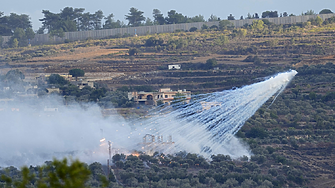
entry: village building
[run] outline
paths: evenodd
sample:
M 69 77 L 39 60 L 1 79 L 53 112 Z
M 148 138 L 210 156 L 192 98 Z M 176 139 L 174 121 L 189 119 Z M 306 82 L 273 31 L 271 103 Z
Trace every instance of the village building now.
M 82 89 L 86 86 L 90 86 L 88 87 L 94 88 L 94 82 L 90 81 L 79 81 L 74 83 L 76 83 L 76 85 L 80 88 L 78 89 Z
M 54 93 L 60 93 L 60 89 L 55 87 L 51 87 L 53 88 L 46 88 L 46 92 L 49 94 Z
M 146 92 L 142 91 L 138 92 L 129 92 L 128 95 L 129 100 L 132 100 L 140 104 L 153 105 L 157 105 L 157 103 L 166 104 L 171 104 L 171 101 L 173 101 L 175 96 L 175 95 L 179 93 L 185 97 L 185 102 L 189 102 L 191 98 L 191 91 L 181 90 L 173 91 L 169 88 L 163 88 L 156 92 Z
M 181 65 L 180 64 L 177 64 L 173 65 L 168 65 L 168 69 L 171 70 L 177 70 L 181 69 Z

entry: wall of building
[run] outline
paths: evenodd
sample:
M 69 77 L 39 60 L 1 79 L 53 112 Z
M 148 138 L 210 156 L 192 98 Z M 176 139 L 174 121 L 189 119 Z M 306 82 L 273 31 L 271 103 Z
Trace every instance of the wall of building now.
M 50 38 L 48 34 L 36 34 L 34 39 L 30 40 L 32 45 L 48 44 L 59 43 L 63 43 L 65 39 L 72 41 L 81 40 L 85 40 L 89 38 L 96 39 L 106 38 L 111 36 L 128 34 L 133 36 L 134 34 L 141 35 L 159 33 L 169 33 L 173 32 L 177 30 L 188 30 L 193 27 L 200 29 L 204 23 L 209 27 L 215 25 L 219 25 L 218 21 L 215 22 L 200 22 L 179 24 L 159 25 L 149 26 L 133 27 L 110 29 L 98 30 L 86 31 L 70 32 L 66 32 L 64 38 L 54 37 Z M 307 22 L 311 18 L 315 18 L 319 16 L 324 20 L 331 17 L 335 16 L 335 14 L 323 14 L 319 15 L 312 15 L 298 16 L 286 17 L 270 18 L 266 18 L 271 22 L 277 24 L 290 24 L 302 22 Z M 251 24 L 256 19 L 246 19 L 244 20 L 230 20 L 237 28 L 241 27 L 246 24 Z M 3 36 L 4 41 L 2 45 L 9 41 L 10 36 Z

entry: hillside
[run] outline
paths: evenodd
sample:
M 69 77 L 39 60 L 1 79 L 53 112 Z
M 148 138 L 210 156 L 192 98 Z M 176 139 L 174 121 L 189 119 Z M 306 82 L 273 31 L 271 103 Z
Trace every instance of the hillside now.
M 267 187 L 296 187 L 300 186 L 315 187 L 335 187 L 334 143 L 335 125 L 334 101 L 335 85 L 335 24 L 331 23 L 318 26 L 306 23 L 291 25 L 275 25 L 264 21 L 263 28 L 249 27 L 240 29 L 228 28 L 221 30 L 204 30 L 192 32 L 180 32 L 141 36 L 76 42 L 55 45 L 33 46 L 29 48 L 2 49 L 0 66 L 2 75 L 11 69 L 19 69 L 28 77 L 35 77 L 40 74 L 49 73 L 68 73 L 69 69 L 78 68 L 84 70 L 86 75 L 96 79 L 98 84 L 107 88 L 111 94 L 113 90 L 130 91 L 140 88 L 155 90 L 164 87 L 169 87 L 174 90 L 181 89 L 191 90 L 193 94 L 219 91 L 254 83 L 273 74 L 295 68 L 299 73 L 289 86 L 270 107 L 270 100 L 248 120 L 237 136 L 247 143 L 254 155 L 249 160 L 233 161 L 224 157 L 210 163 L 197 166 L 187 159 L 198 160 L 190 156 L 155 156 L 149 170 L 144 168 L 138 160 L 150 160 L 142 158 L 124 161 L 124 166 L 115 167 L 117 177 L 126 185 L 132 186 L 143 185 L 153 182 L 161 184 L 170 179 L 178 179 L 172 175 L 181 174 L 178 181 L 195 178 L 201 179 L 199 185 L 218 186 L 226 183 L 230 178 L 235 179 L 234 185 L 242 186 L 244 181 L 251 179 L 253 187 L 265 185 L 265 180 L 272 184 Z M 167 70 L 170 64 L 181 64 L 181 70 Z M 180 164 L 185 163 L 189 165 L 186 171 Z M 169 186 L 177 186 L 176 183 L 168 182 Z M 143 180 L 143 172 L 149 180 Z M 162 176 L 168 172 L 172 176 Z M 129 112 L 124 109 L 119 109 L 125 113 Z M 106 98 L 101 97 L 100 102 Z

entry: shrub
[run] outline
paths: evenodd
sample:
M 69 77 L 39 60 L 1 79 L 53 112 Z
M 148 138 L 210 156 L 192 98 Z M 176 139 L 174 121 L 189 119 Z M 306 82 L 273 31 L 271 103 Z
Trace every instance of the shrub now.
M 132 48 L 128 50 L 128 52 L 129 56 L 133 56 L 138 54 L 139 52 L 139 50 L 135 48 Z
M 208 26 L 204 24 L 203 24 L 201 28 L 203 30 L 209 29 L 208 28 Z
M 196 27 L 192 27 L 188 30 L 191 32 L 193 32 L 197 31 L 197 28 Z

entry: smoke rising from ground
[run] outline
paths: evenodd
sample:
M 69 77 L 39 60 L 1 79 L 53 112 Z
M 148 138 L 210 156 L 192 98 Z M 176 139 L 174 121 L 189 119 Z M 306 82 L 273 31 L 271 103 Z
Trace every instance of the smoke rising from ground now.
M 100 147 L 100 139 L 105 138 L 113 143 L 113 148 L 122 148 L 126 150 L 141 150 L 143 145 L 139 144 L 143 142 L 143 138 L 146 134 L 163 135 L 159 143 L 149 146 L 153 150 L 169 153 L 184 151 L 201 154 L 207 157 L 213 154 L 227 154 L 235 158 L 245 155 L 250 157 L 250 152 L 246 146 L 233 136 L 256 111 L 262 105 L 271 97 L 280 93 L 297 73 L 296 71 L 285 72 L 281 73 L 264 81 L 237 89 L 214 93 L 194 96 L 194 100 L 187 104 L 182 101 L 173 105 L 163 108 L 157 107 L 146 117 L 130 122 L 125 120 L 120 116 L 113 116 L 105 118 L 101 115 L 101 109 L 96 105 L 92 104 L 87 108 L 83 108 L 79 105 L 64 106 L 61 97 L 48 97 L 22 102 L 12 102 L 0 105 L 0 167 L 8 166 L 37 165 L 47 160 L 52 160 L 53 157 L 62 158 L 70 155 L 85 162 L 91 162 L 96 161 L 105 162 L 108 157 L 107 145 Z M 173 138 L 168 141 L 169 135 Z
M 100 144 L 99 140 L 104 137 L 108 140 L 117 140 L 122 141 L 123 137 L 131 130 L 128 126 L 122 126 L 122 124 L 126 124 L 121 116 L 115 117 L 103 118 L 99 106 L 93 105 L 85 110 L 78 105 L 68 107 L 64 106 L 58 98 L 46 98 L 44 99 L 39 99 L 33 102 L 12 104 L 0 112 L 0 117 L 1 121 L 0 130 L 1 134 L 0 139 L 0 166 L 17 165 L 27 164 L 26 165 L 43 163 L 46 160 L 52 160 L 53 157 L 63 157 L 72 154 L 74 158 L 79 157 L 79 159 L 86 161 L 93 161 L 98 159 L 100 150 L 99 146 Z M 120 142 L 121 146 L 127 148 L 128 146 L 126 142 Z M 105 161 L 108 156 L 106 153 L 102 160 Z

